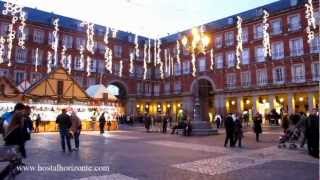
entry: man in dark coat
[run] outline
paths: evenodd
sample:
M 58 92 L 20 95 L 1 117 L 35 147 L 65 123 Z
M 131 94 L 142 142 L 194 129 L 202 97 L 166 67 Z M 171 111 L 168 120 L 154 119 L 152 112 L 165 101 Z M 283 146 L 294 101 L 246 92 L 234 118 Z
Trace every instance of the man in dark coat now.
M 65 152 L 65 143 L 67 143 L 68 148 L 69 152 L 72 152 L 70 140 L 70 135 L 69 131 L 71 127 L 72 123 L 71 122 L 70 116 L 66 113 L 66 109 L 62 109 L 62 113 L 61 114 L 57 116 L 56 121 L 57 125 L 58 123 L 61 140 L 61 143 L 63 152 Z
M 239 116 L 237 116 L 235 123 L 235 137 L 234 142 L 235 146 L 238 140 L 238 147 L 242 147 L 242 140 L 243 134 L 242 125 L 242 121 L 241 121 Z
M 162 132 L 165 133 L 167 132 L 167 126 L 169 119 L 169 115 L 167 115 L 163 118 L 163 122 L 162 127 L 163 128 Z
M 100 117 L 99 118 L 99 122 L 100 134 L 103 134 L 104 133 L 104 129 L 106 121 L 105 117 L 105 113 L 102 113 Z
M 230 142 L 230 147 L 234 147 L 234 132 L 235 124 L 233 120 L 232 115 L 233 114 L 229 113 L 225 120 L 226 137 L 225 140 L 224 147 L 226 147 L 228 143 L 229 140 Z
M 310 155 L 316 158 L 319 158 L 319 115 L 317 115 L 317 110 L 315 109 L 313 109 L 311 114 L 309 116 L 306 121 L 306 132 L 305 130 L 308 147 L 308 151 Z
M 257 142 L 261 141 L 259 139 L 259 134 L 263 133 L 262 132 L 262 115 L 258 112 L 257 112 L 254 118 L 254 125 L 253 129 L 256 135 L 256 142 Z

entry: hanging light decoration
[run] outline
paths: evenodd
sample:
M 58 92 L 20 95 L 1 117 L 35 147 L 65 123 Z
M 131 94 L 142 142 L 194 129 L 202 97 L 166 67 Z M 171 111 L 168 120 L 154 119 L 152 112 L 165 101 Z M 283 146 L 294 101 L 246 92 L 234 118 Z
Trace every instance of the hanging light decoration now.
M 39 52 L 38 48 L 36 48 L 35 53 L 35 72 L 39 71 L 38 70 L 38 52 L 39 54 L 38 50 Z
M 160 68 L 159 66 L 160 70 L 159 68 L 160 72 L 160 78 L 163 79 L 164 79 L 163 65 L 163 61 L 161 60 L 160 60 Z
M 161 41 L 162 40 L 158 39 L 157 48 L 157 64 L 160 64 L 161 59 L 161 55 L 160 57 L 161 53 Z
M 67 66 L 66 61 L 66 57 L 65 53 L 66 55 L 66 50 L 67 50 L 65 45 L 64 44 L 61 52 L 61 58 L 60 63 L 64 69 L 65 67 L 66 69 L 66 64 Z
M 148 71 L 147 62 L 147 58 L 145 54 L 147 51 L 147 45 L 145 42 L 144 47 L 144 59 L 143 57 L 144 65 L 144 80 L 146 80 L 147 76 L 147 69 Z
M 270 36 L 268 30 L 269 29 L 269 25 L 267 21 L 268 21 L 269 14 L 265 9 L 263 12 L 264 16 L 263 14 L 263 41 L 264 53 L 264 57 L 268 57 L 267 56 L 271 57 L 271 53 Z
M 168 71 L 170 77 L 171 75 L 171 54 L 169 50 L 168 56 L 169 54 L 168 59 Z
M 135 56 L 138 57 L 139 57 L 139 48 L 138 35 L 135 35 Z
M 164 70 L 167 75 L 168 71 L 168 50 L 166 49 L 164 50 L 165 62 L 165 70 Z
M 122 77 L 123 69 L 123 62 L 124 61 L 120 60 L 119 72 L 119 76 Z
M 315 30 L 316 28 L 316 21 L 314 15 L 313 9 L 313 5 L 312 0 L 308 0 L 308 1 L 305 5 L 306 9 L 305 13 L 307 14 L 305 16 L 307 20 L 307 25 L 306 29 L 308 41 L 308 43 L 311 43 L 315 36 L 314 28 Z
M 53 38 L 52 42 L 51 47 L 54 51 L 54 66 L 57 66 L 58 64 L 58 48 L 59 40 L 58 38 L 59 26 L 58 22 L 59 24 L 59 19 L 57 18 L 53 20 L 54 30 L 52 33 L 53 37 Z
M 151 63 L 151 41 L 152 40 L 148 39 L 148 63 Z
M 71 55 L 68 55 L 67 62 L 68 60 L 68 66 L 67 64 L 68 69 L 68 73 L 71 74 L 72 70 L 72 65 L 71 67 L 72 63 L 72 59 Z
M 88 78 L 91 74 L 91 67 L 90 69 L 91 65 L 91 57 L 89 56 L 87 56 L 87 64 L 86 69 Z
M 112 51 L 113 50 L 109 49 L 108 54 L 108 58 L 109 60 L 108 64 L 108 68 L 107 68 L 110 73 L 112 73 L 112 63 L 113 65 L 112 58 Z
M 243 31 L 242 30 L 242 21 L 243 21 L 241 17 L 239 16 L 237 16 L 237 41 L 236 54 L 236 58 L 237 62 L 236 67 L 238 69 L 240 69 L 241 60 L 241 56 L 243 51 L 243 46 L 242 35 Z
M 177 62 L 180 66 L 181 63 L 180 56 L 180 44 L 178 40 L 177 41 Z
M 193 70 L 192 75 L 194 77 L 196 77 L 196 71 L 197 73 L 196 66 L 196 59 L 194 51 L 192 54 L 192 66 Z
M 214 51 L 212 48 L 210 51 L 210 63 L 211 61 L 210 69 L 213 70 L 214 70 Z
M 171 61 L 171 75 L 174 75 L 174 60 L 172 56 Z
M 90 54 L 94 54 L 94 24 L 89 22 L 83 22 L 79 25 L 82 27 L 86 27 L 87 40 L 86 45 L 86 49 L 90 52 L 92 53 Z
M 47 73 L 50 73 L 51 72 L 52 58 L 52 54 L 49 50 L 48 52 L 47 59 Z
M 84 57 L 84 48 L 82 44 L 80 47 L 80 69 L 83 70 L 85 65 L 85 63 L 84 60 L 85 62 Z
M 18 45 L 24 49 L 25 48 L 24 44 L 25 46 L 25 42 L 26 36 L 24 30 L 26 23 L 25 24 L 26 19 L 26 17 L 25 19 L 26 14 L 25 12 L 21 10 L 19 20 L 20 18 L 20 23 L 19 30 L 21 34 L 21 38 L 20 36 L 18 40 Z
M 0 38 L 0 64 L 4 62 L 3 55 L 5 54 L 4 49 L 5 40 L 2 35 Z

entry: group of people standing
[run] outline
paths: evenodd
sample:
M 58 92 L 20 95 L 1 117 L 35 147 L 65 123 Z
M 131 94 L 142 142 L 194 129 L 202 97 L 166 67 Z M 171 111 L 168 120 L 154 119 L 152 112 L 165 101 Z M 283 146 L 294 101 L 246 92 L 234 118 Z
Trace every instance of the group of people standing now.
M 147 114 L 143 116 L 143 120 L 144 124 L 145 127 L 147 132 L 150 132 L 155 129 L 156 126 L 158 126 L 157 129 L 163 133 L 167 133 L 168 125 L 168 123 L 170 127 L 171 126 L 172 118 L 168 114 L 162 117 L 160 116 L 156 117 L 156 118 L 151 116 Z

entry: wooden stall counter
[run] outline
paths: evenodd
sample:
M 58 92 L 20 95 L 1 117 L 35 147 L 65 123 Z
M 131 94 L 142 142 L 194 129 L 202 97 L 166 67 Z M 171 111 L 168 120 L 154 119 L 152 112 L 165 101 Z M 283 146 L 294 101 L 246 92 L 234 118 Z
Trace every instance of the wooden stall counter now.
M 58 130 L 58 125 L 54 122 L 56 121 L 42 121 L 39 126 L 39 132 L 57 132 Z M 82 126 L 82 131 L 99 131 L 99 122 L 97 121 L 83 121 L 81 122 Z M 105 126 L 105 131 L 113 131 L 118 130 L 118 122 L 116 121 L 111 121 L 111 126 L 109 130 L 106 122 Z M 34 128 L 36 127 L 34 121 Z

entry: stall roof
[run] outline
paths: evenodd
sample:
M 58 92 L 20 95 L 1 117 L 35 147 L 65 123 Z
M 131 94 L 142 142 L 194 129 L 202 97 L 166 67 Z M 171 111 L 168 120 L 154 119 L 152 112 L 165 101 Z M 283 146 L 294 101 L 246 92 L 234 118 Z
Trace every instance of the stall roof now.
M 86 91 L 87 94 L 91 97 L 96 99 L 100 99 L 104 98 L 104 94 L 107 94 L 108 100 L 117 100 L 117 98 L 115 96 L 108 93 L 108 89 L 102 84 L 96 84 L 98 85 L 93 85 L 89 87 Z

